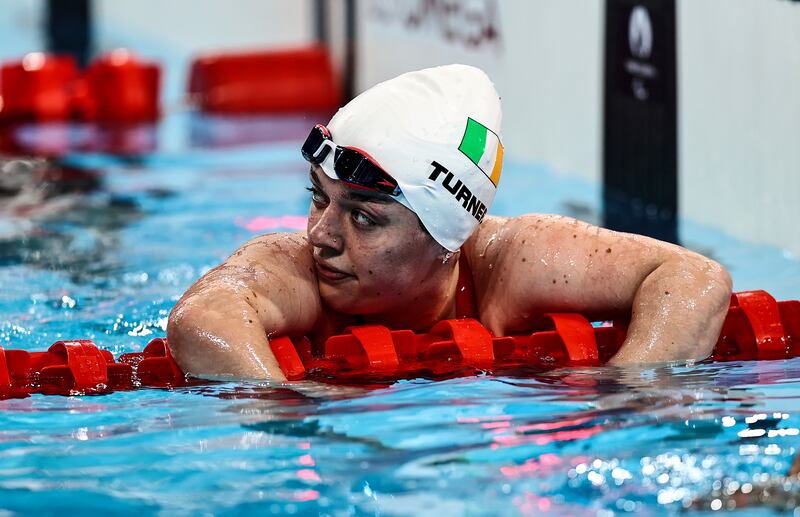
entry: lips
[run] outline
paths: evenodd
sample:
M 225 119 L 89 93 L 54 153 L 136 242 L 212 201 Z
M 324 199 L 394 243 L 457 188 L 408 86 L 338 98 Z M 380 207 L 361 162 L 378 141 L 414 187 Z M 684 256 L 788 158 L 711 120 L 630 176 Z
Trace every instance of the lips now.
M 319 278 L 331 282 L 338 282 L 349 278 L 353 278 L 354 276 L 332 267 L 315 259 L 315 266 Z

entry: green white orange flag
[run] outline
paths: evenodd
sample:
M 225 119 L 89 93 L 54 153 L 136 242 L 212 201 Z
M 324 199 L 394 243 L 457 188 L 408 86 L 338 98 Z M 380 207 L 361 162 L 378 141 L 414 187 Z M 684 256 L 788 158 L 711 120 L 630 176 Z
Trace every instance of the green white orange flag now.
M 497 134 L 472 118 L 468 118 L 466 128 L 458 149 L 465 155 L 488 176 L 494 185 L 498 185 L 502 169 L 503 147 Z

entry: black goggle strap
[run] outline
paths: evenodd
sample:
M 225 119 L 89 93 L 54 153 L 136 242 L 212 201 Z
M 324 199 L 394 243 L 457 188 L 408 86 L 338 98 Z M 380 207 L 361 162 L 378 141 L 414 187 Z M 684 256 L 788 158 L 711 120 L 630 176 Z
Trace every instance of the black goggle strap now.
M 334 144 L 326 127 L 318 123 L 310 132 L 301 149 L 305 159 L 313 163 L 318 164 L 324 161 L 331 149 L 336 149 L 336 145 Z
M 336 144 L 332 140 L 328 139 L 323 139 L 320 143 L 316 150 L 313 152 L 312 157 L 313 161 L 317 164 L 323 162 L 326 158 L 331 149 L 336 150 L 337 148 Z

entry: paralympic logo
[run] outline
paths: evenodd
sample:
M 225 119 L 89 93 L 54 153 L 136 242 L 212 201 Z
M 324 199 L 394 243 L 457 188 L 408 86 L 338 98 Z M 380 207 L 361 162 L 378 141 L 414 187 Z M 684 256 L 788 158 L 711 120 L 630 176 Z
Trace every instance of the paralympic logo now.
M 631 53 L 638 58 L 643 59 L 648 59 L 652 53 L 653 35 L 652 25 L 649 14 L 647 10 L 644 6 L 638 5 L 632 9 L 629 21 L 628 34 Z

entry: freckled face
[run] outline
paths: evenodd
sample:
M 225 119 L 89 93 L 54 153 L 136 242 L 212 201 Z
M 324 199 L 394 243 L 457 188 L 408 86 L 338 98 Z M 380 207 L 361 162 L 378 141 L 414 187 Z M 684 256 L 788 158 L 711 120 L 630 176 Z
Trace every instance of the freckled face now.
M 307 233 L 313 248 L 320 294 L 323 303 L 337 311 L 350 314 L 375 314 L 404 309 L 411 303 L 418 303 L 425 298 L 426 282 L 441 265 L 442 248 L 420 227 L 416 215 L 405 207 L 385 196 L 377 197 L 369 191 L 348 187 L 344 182 L 332 180 L 315 165 L 311 170 L 312 194 Z

